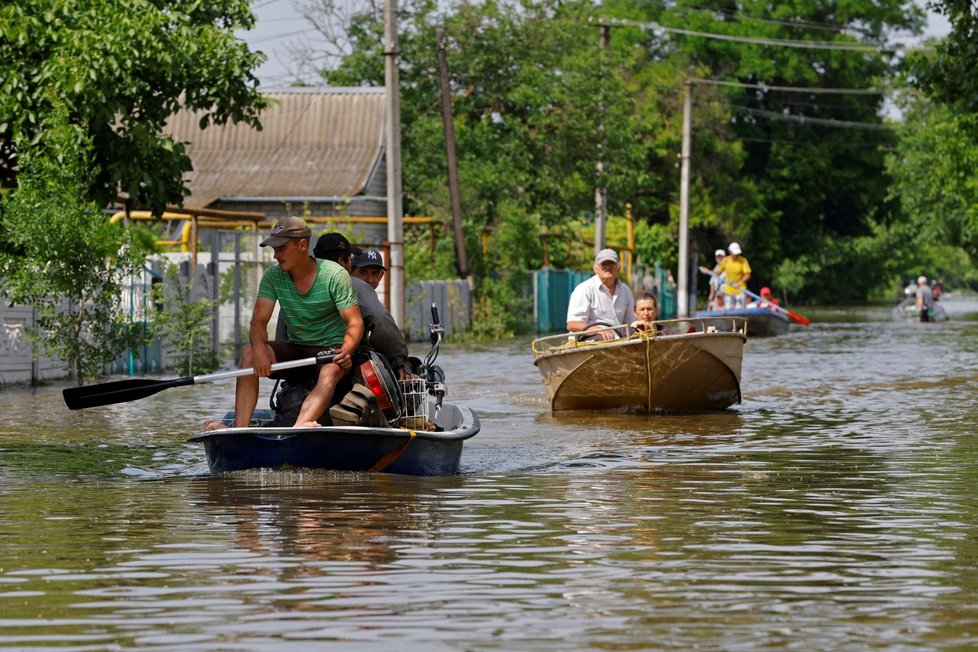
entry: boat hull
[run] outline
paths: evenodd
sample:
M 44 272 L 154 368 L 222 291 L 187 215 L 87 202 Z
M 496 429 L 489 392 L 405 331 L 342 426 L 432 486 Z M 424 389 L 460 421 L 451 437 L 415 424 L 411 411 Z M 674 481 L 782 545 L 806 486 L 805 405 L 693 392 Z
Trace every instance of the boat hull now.
M 534 361 L 540 371 L 553 411 L 574 410 L 620 410 L 641 412 L 721 410 L 741 401 L 740 381 L 745 335 L 741 332 L 700 332 L 626 339 L 600 343 L 567 341 L 562 347 L 541 348 Z
M 731 330 L 731 323 L 730 318 L 741 318 L 747 320 L 747 337 L 768 337 L 784 335 L 789 331 L 790 319 L 782 313 L 772 310 L 761 308 L 746 308 L 733 310 L 717 311 L 698 311 L 691 316 L 700 319 L 707 319 L 720 330 Z
M 910 296 L 893 309 L 893 319 L 897 321 L 920 321 L 916 306 L 916 297 Z M 949 317 L 940 302 L 934 302 L 930 314 L 929 322 L 939 322 L 948 321 Z
M 442 431 L 418 431 L 401 428 L 354 426 L 332 426 L 315 428 L 265 427 L 230 428 L 204 432 L 192 437 L 189 441 L 203 444 L 211 473 L 218 473 L 261 468 L 298 467 L 353 471 L 372 471 L 425 476 L 451 475 L 459 472 L 463 442 L 480 431 L 478 416 L 467 408 L 446 404 L 439 415 L 439 423 L 449 422 L 450 428 Z

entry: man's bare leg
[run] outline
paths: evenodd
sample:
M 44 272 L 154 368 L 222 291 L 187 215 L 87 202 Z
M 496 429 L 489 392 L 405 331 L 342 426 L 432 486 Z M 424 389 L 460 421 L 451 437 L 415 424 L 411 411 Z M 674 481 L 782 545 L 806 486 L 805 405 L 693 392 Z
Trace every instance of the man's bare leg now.
M 259 377 L 253 374 L 246 376 L 239 376 L 236 380 L 235 405 L 235 427 L 249 427 L 257 403 L 259 391 Z M 239 368 L 253 367 L 253 347 L 249 344 L 244 348 Z M 275 362 L 274 352 L 269 348 L 272 362 Z
M 303 402 L 294 427 L 317 427 L 321 425 L 315 419 L 324 413 L 330 402 L 337 384 L 345 373 L 337 364 L 329 363 L 320 368 L 317 384 Z

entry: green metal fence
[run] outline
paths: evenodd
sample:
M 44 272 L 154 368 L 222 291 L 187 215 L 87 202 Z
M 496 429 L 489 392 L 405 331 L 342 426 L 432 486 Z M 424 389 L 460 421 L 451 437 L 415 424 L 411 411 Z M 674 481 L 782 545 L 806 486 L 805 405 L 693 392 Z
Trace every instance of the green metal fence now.
M 576 285 L 592 276 L 592 271 L 582 272 L 568 270 L 542 269 L 533 272 L 534 317 L 537 333 L 552 333 L 566 331 L 566 316 L 570 296 Z M 659 319 L 671 319 L 677 317 L 677 292 L 668 270 L 656 262 L 651 274 L 643 268 L 636 266 L 633 270 L 634 281 L 630 286 L 634 291 L 645 290 L 655 293 L 659 301 Z

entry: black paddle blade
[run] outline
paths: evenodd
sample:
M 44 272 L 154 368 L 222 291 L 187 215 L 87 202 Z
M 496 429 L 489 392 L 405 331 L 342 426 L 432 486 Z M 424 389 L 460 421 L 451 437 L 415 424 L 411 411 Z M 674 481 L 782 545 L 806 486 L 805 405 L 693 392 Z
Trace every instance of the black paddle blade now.
M 194 377 L 186 377 L 170 380 L 128 379 L 90 386 L 66 388 L 63 392 L 65 403 L 70 410 L 75 410 L 101 406 L 137 400 L 154 394 L 168 388 L 194 384 Z

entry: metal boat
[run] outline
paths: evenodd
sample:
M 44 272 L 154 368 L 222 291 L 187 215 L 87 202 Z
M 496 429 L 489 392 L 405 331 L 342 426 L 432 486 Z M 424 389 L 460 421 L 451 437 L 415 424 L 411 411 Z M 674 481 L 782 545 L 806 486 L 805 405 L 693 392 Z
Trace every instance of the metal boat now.
M 437 319 L 437 310 L 432 306 L 433 323 L 430 327 L 432 346 L 424 361 L 414 359 L 417 378 L 398 381 L 383 356 L 370 352 L 354 372 L 352 385 L 322 419 L 327 422 L 323 427 L 290 428 L 305 394 L 295 389 L 296 379 L 272 392 L 276 398 L 271 409 L 256 410 L 249 427 L 234 427 L 234 411 L 228 412 L 221 420 L 225 428 L 202 432 L 188 440 L 204 445 L 210 470 L 214 473 L 250 469 L 290 466 L 338 470 L 375 471 L 414 475 L 447 475 L 459 472 L 463 442 L 480 431 L 480 423 L 476 414 L 466 407 L 443 402 L 446 392 L 444 371 L 434 364 L 444 332 Z M 287 391 L 299 392 L 292 402 L 285 399 Z
M 692 318 L 708 319 L 717 326 L 719 330 L 728 330 L 730 326 L 729 317 L 742 318 L 747 321 L 747 337 L 765 337 L 785 335 L 788 331 L 790 323 L 788 316 L 782 312 L 765 308 L 745 308 L 741 309 L 710 311 L 697 311 L 692 314 Z
M 224 429 L 204 432 L 194 436 L 190 441 L 204 444 L 209 468 L 214 473 L 258 468 L 299 467 L 360 471 L 377 471 L 411 475 L 451 475 L 459 472 L 463 442 L 479 432 L 480 423 L 476 414 L 466 407 L 445 403 L 432 424 L 426 429 L 417 430 L 406 427 L 330 426 L 315 428 L 270 427 L 276 416 L 272 410 L 256 410 L 253 427 Z M 233 424 L 233 411 L 222 420 L 227 424 Z
M 724 409 L 741 401 L 740 380 L 744 346 L 747 338 L 746 319 L 727 317 L 727 324 L 720 324 L 717 319 L 697 319 L 665 320 L 654 323 L 663 330 L 643 331 L 624 338 L 617 327 L 579 333 L 566 333 L 533 340 L 534 363 L 540 371 L 553 411 L 574 410 L 617 410 L 643 412 L 717 410 Z M 616 338 L 610 341 L 595 339 L 603 331 L 615 333 Z

